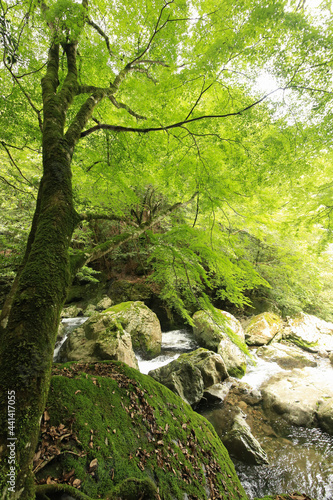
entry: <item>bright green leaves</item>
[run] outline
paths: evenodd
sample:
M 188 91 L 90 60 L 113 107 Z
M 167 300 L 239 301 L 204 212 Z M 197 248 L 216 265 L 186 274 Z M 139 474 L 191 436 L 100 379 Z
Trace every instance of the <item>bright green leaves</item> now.
M 47 23 L 51 30 L 51 36 L 55 43 L 72 43 L 77 41 L 84 25 L 86 14 L 86 10 L 83 5 L 70 0 L 58 0 L 54 3 L 44 12 Z
M 179 225 L 164 234 L 150 235 L 154 248 L 149 260 L 154 270 L 149 280 L 159 285 L 161 297 L 190 323 L 191 322 L 188 312 L 207 308 L 212 297 L 228 301 L 241 307 L 250 302 L 245 294 L 255 287 L 262 286 L 268 286 L 267 282 L 259 276 L 249 261 L 238 259 L 230 251 L 227 235 L 222 234 L 218 227 L 213 234 L 198 228 L 192 228 L 188 225 Z

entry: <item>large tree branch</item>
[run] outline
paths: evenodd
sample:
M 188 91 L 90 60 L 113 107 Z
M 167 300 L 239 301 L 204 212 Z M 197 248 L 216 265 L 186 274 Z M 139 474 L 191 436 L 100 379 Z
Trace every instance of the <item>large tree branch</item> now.
M 66 109 L 69 107 L 72 101 L 78 90 L 76 57 L 77 55 L 77 41 L 72 43 L 66 44 L 63 47 L 66 54 L 67 60 L 67 73 L 63 84 L 60 92 L 59 93 L 59 97 L 62 101 L 66 103 Z
M 96 92 L 96 93 L 88 97 L 79 110 L 68 129 L 65 135 L 65 139 L 66 139 L 73 153 L 75 145 L 82 135 L 82 132 L 81 132 L 90 118 L 95 107 L 106 95 L 102 92 Z
M 233 116 L 241 116 L 245 112 L 249 110 L 262 102 L 274 93 L 280 90 L 285 90 L 282 88 L 278 88 L 266 94 L 261 98 L 249 105 L 243 108 L 238 111 L 224 114 L 216 115 L 205 115 L 190 119 L 186 119 L 182 121 L 172 124 L 160 127 L 150 127 L 144 128 L 130 127 L 115 125 L 103 124 L 101 123 L 81 133 L 81 138 L 85 137 L 98 130 L 104 129 L 105 130 L 111 130 L 117 132 L 128 132 L 147 133 L 155 131 L 166 131 L 174 128 L 178 128 L 190 123 L 206 119 L 225 118 Z
M 42 88 L 44 96 L 48 95 L 52 95 L 56 93 L 59 82 L 58 78 L 59 66 L 59 44 L 52 44 L 49 50 L 46 73 L 42 79 Z
M 77 89 L 77 94 L 82 94 L 86 93 L 87 94 L 98 93 L 102 93 L 107 96 L 108 95 L 113 95 L 116 90 L 116 89 L 111 83 L 110 87 L 98 87 L 90 85 L 79 85 Z
M 127 222 L 125 218 L 124 217 L 102 213 L 95 213 L 86 212 L 78 214 L 80 222 L 81 221 L 102 220 L 120 221 L 122 222 L 126 221 Z

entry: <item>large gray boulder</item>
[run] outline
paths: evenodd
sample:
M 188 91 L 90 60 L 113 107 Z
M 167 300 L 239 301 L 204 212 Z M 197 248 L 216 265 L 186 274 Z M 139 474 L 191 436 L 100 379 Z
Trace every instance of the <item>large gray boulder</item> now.
M 312 427 L 317 425 L 317 411 L 322 401 L 331 401 L 333 397 L 333 387 L 331 381 L 332 379 L 328 371 L 318 372 L 314 375 L 309 368 L 281 372 L 275 375 L 261 386 L 261 391 L 265 410 L 282 416 L 288 423 L 299 426 Z M 326 421 L 330 418 L 322 416 L 322 422 Z M 319 425 L 324 426 L 319 418 Z
M 181 397 L 183 400 L 190 404 L 196 404 L 202 399 L 205 388 L 215 385 L 227 378 L 228 374 L 224 363 L 221 356 L 211 351 L 201 348 L 193 352 L 183 354 L 175 360 L 168 364 L 149 372 L 149 375 Z
M 246 416 L 241 410 L 234 418 L 234 421 L 231 429 L 222 439 L 223 443 L 226 447 L 232 457 L 233 456 L 243 462 L 254 465 L 261 465 L 269 463 L 267 455 L 256 438 L 252 434 L 250 427 L 245 420 Z
M 70 305 L 72 306 L 68 306 L 63 309 L 61 314 L 61 318 L 74 318 L 79 316 L 83 316 L 83 309 L 75 305 Z
M 116 360 L 121 361 L 134 368 L 138 369 L 138 364 L 132 346 L 131 337 L 128 332 L 124 331 L 111 315 L 103 315 L 95 314 L 82 326 L 73 331 L 69 336 L 60 352 L 59 361 L 71 361 L 94 362 L 105 360 Z
M 246 357 L 244 353 L 246 350 L 244 331 L 240 323 L 234 316 L 227 312 L 216 309 L 215 312 L 217 320 L 208 312 L 204 311 L 199 311 L 194 314 L 193 319 L 194 324 L 193 331 L 195 339 L 200 346 L 220 354 L 225 364 L 230 376 L 241 377 L 246 373 Z
M 272 344 L 260 347 L 256 352 L 257 356 L 267 361 L 275 362 L 281 367 L 285 369 L 302 368 L 307 366 L 312 367 L 318 366 L 317 363 L 313 355 L 310 354 L 298 347 L 290 344 L 288 345 L 280 343 L 272 343 Z
M 283 320 L 277 315 L 271 312 L 265 312 L 251 318 L 247 325 L 245 329 L 245 340 L 248 345 L 265 345 L 273 339 L 276 334 L 280 331 L 283 326 Z
M 297 345 L 303 349 L 312 352 L 333 351 L 333 323 L 329 323 L 314 316 L 304 313 L 300 313 L 293 318 L 289 318 L 287 326 L 282 333 L 282 338 L 286 339 L 291 342 Z
M 146 359 L 150 359 L 160 354 L 161 350 L 162 335 L 160 323 L 155 313 L 150 310 L 143 302 L 139 301 L 131 302 L 132 301 L 118 304 L 105 310 L 104 313 L 112 316 L 116 322 L 118 322 L 125 331 L 129 333 L 132 339 L 133 349 Z

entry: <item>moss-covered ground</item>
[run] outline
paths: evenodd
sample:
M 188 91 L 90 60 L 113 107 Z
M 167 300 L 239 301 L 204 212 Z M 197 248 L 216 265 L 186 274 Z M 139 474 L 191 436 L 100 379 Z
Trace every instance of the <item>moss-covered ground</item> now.
M 138 498 L 154 498 L 162 500 L 196 500 L 215 499 L 248 500 L 239 481 L 227 452 L 211 425 L 169 390 L 149 377 L 119 362 L 105 362 L 91 365 L 70 363 L 63 365 L 58 365 L 54 368 L 48 400 L 41 427 L 41 437 L 34 464 L 37 482 L 41 484 L 70 484 L 91 498 L 118 498 L 117 493 L 131 484 L 132 490 L 143 479 L 147 485 L 153 484 L 156 493 L 146 496 L 140 494 Z M 121 498 L 135 498 L 135 490 L 132 496 L 121 496 Z

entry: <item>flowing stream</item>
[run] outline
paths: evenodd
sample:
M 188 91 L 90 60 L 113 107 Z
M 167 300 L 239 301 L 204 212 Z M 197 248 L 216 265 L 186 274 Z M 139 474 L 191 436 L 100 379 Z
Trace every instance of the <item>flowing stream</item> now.
M 62 338 L 56 342 L 56 343 L 53 356 L 53 362 L 57 362 L 58 356 L 61 349 L 61 348 L 71 332 L 83 324 L 88 318 L 89 317 L 76 317 L 74 318 L 66 318 L 62 319 L 61 323 L 63 328 L 62 334 Z
M 192 334 L 186 328 L 181 330 L 176 330 L 162 333 L 162 337 L 161 354 L 152 360 L 143 360 L 138 354 L 137 356 L 139 367 L 141 373 L 148 374 L 149 371 L 167 364 L 176 359 L 183 353 L 190 352 L 198 348 L 198 346 L 194 340 Z
M 317 500 L 333 500 L 333 437 L 323 432 L 319 429 L 311 429 L 292 426 L 282 426 L 277 422 L 273 426 L 277 436 L 265 436 L 259 441 L 269 457 L 270 465 L 262 466 L 254 466 L 235 461 L 235 467 L 241 482 L 250 499 L 281 493 L 291 493 L 296 491 L 304 493 Z M 162 334 L 162 344 L 161 355 L 148 361 L 137 356 L 140 371 L 145 374 L 154 369 L 171 362 L 183 353 L 192 351 L 198 347 L 190 331 L 184 329 L 171 331 Z M 257 389 L 274 374 L 284 370 L 275 363 L 265 361 L 255 356 L 256 362 L 255 366 L 249 363 L 247 373 L 242 380 Z M 62 340 L 56 346 L 54 359 L 55 361 L 60 349 L 70 332 L 82 324 L 87 318 L 64 319 L 65 334 Z M 326 372 L 328 377 L 332 377 L 333 372 L 327 360 L 323 360 L 316 368 L 305 368 L 312 371 L 314 376 L 318 373 Z M 207 417 L 211 411 L 218 409 L 219 405 L 215 405 L 213 409 L 200 407 L 200 413 Z

